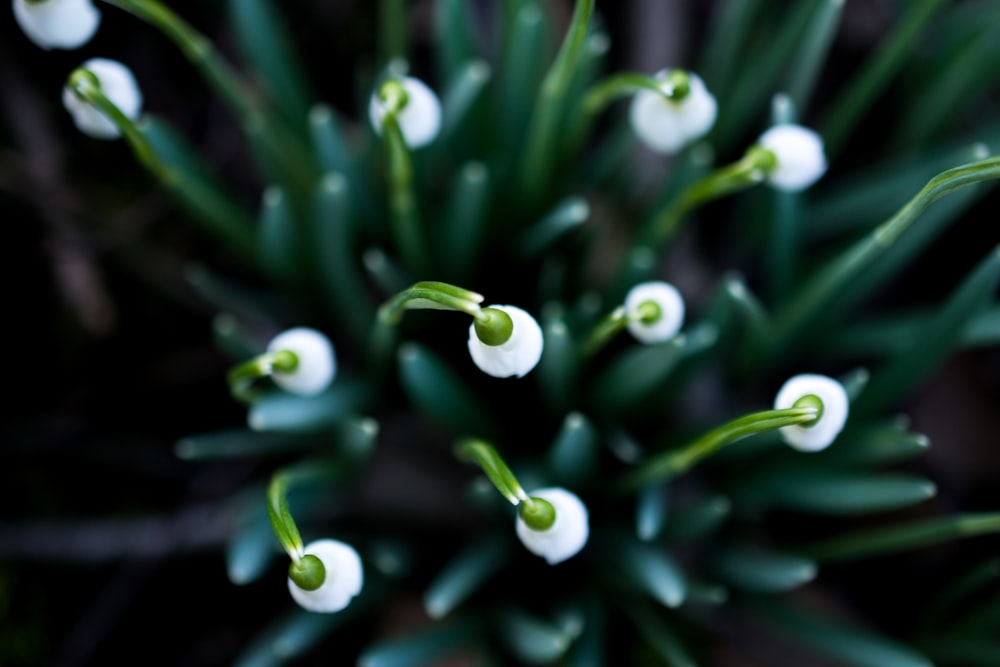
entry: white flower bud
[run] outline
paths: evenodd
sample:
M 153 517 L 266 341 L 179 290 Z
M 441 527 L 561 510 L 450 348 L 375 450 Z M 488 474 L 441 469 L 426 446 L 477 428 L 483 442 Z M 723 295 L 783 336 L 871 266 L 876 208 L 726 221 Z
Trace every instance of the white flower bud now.
M 308 611 L 330 613 L 340 611 L 350 603 L 351 599 L 360 593 L 364 579 L 362 562 L 356 550 L 346 543 L 332 539 L 323 539 L 308 544 L 304 549 L 304 555 L 313 555 L 322 562 L 325 570 L 325 579 L 319 588 L 309 591 L 302 589 L 289 576 L 288 585 L 290 594 L 297 603 Z
M 795 124 L 790 123 L 773 126 L 762 134 L 758 141 L 759 145 L 773 153 L 777 161 L 777 165 L 767 176 L 767 182 L 778 189 L 792 192 L 802 190 L 814 184 L 826 171 L 827 165 L 821 137 L 814 130 Z
M 712 94 L 708 91 L 700 77 L 689 72 L 688 77 L 690 89 L 687 95 L 679 101 L 669 100 L 651 90 L 642 90 L 634 95 L 630 108 L 630 121 L 633 129 L 642 142 L 656 152 L 668 154 L 676 153 L 706 134 L 713 127 L 717 113 L 717 104 Z M 655 73 L 654 78 L 663 82 L 662 89 L 669 91 L 670 68 Z
M 142 108 L 143 96 L 130 69 L 121 63 L 113 60 L 94 58 L 84 63 L 80 68 L 89 71 L 97 78 L 101 92 L 128 118 L 135 120 L 139 117 Z M 79 130 L 92 137 L 102 139 L 113 139 L 120 136 L 120 130 L 105 114 L 77 95 L 70 87 L 66 86 L 63 90 L 63 102 L 65 107 L 71 114 Z
M 819 399 L 823 407 L 819 418 L 813 423 L 805 425 L 794 425 L 781 428 L 780 432 L 787 444 L 800 451 L 813 452 L 824 449 L 834 441 L 843 428 L 848 416 L 849 408 L 849 400 L 845 390 L 839 382 L 827 376 L 815 374 L 801 374 L 788 379 L 777 394 L 774 403 L 774 409 L 784 409 L 793 407 L 796 402 L 805 396 L 812 395 Z
M 589 518 L 587 508 L 577 496 L 563 488 L 554 487 L 536 490 L 528 495 L 550 502 L 555 511 L 555 523 L 545 531 L 533 530 L 519 515 L 516 524 L 516 533 L 526 548 L 533 553 L 544 558 L 551 566 L 566 560 L 575 555 L 585 546 L 589 536 Z
M 59 48 L 64 49 L 74 49 L 83 45 L 91 39 L 99 26 L 101 15 L 90 0 L 45 0 L 41 1 L 13 0 L 13 12 L 15 19 L 22 30 L 30 39 L 43 49 Z
M 505 305 L 493 305 L 488 307 L 499 310 L 507 314 L 511 319 L 513 326 L 510 338 L 501 345 L 488 345 L 480 340 L 475 329 L 475 323 L 470 325 L 468 343 L 469 352 L 475 364 L 484 372 L 492 376 L 503 378 L 513 376 L 522 377 L 532 370 L 540 360 L 543 348 L 543 336 L 542 331 L 536 320 L 524 310 L 515 306 Z
M 410 77 L 402 77 L 399 81 L 407 95 L 407 103 L 398 113 L 397 117 L 401 131 L 408 147 L 416 150 L 432 142 L 440 132 L 442 121 L 442 110 L 438 97 L 428 86 L 418 79 Z M 376 132 L 381 135 L 383 119 L 388 109 L 376 90 L 370 101 L 369 108 L 370 120 Z
M 669 283 L 661 281 L 651 281 L 635 285 L 627 294 L 624 305 L 628 320 L 627 328 L 636 339 L 644 343 L 656 343 L 670 340 L 679 332 L 683 324 L 685 313 L 685 304 L 678 290 Z M 642 321 L 640 307 L 647 302 L 651 302 L 659 308 L 659 317 L 653 321 Z
M 287 349 L 296 356 L 298 363 L 295 369 L 291 371 L 274 370 L 271 375 L 274 382 L 283 389 L 291 393 L 302 395 L 314 395 L 323 392 L 331 383 L 336 375 L 337 365 L 333 346 L 327 337 L 313 328 L 299 327 L 285 331 L 274 338 L 267 347 L 267 352 L 271 354 Z

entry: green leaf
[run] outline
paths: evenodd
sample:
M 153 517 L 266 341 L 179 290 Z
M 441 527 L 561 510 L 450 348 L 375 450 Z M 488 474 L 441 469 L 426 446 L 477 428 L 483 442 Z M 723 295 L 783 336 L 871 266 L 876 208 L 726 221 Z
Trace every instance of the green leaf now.
M 664 530 L 664 537 L 671 542 L 683 543 L 690 542 L 704 538 L 719 529 L 732 512 L 733 503 L 727 496 L 715 495 L 700 500 L 688 506 L 676 510 Z
M 325 104 L 317 104 L 310 110 L 309 121 L 312 149 L 316 160 L 322 173 L 340 173 L 347 180 L 348 190 L 351 201 L 357 206 L 359 213 L 370 221 L 377 217 L 369 183 L 359 174 L 358 162 L 352 154 L 347 144 L 341 122 L 333 109 Z
M 235 660 L 234 667 L 277 667 L 293 664 L 301 656 L 318 644 L 352 617 L 352 612 L 358 605 L 357 598 L 346 610 L 335 614 L 319 614 L 298 609 L 282 617 L 272 625 L 264 630 Z
M 643 542 L 650 542 L 659 537 L 668 518 L 668 498 L 669 484 L 661 481 L 655 481 L 641 487 L 637 492 L 636 515 L 636 537 Z
M 764 4 L 761 0 L 723 0 L 715 6 L 707 36 L 703 41 L 704 50 L 700 58 L 700 71 L 709 89 L 720 99 L 728 99 L 732 81 L 741 56 L 746 50 L 746 39 L 758 25 L 755 20 Z
M 574 411 L 568 414 L 563 421 L 561 428 L 549 450 L 548 461 L 553 479 L 559 484 L 570 487 L 577 487 L 590 478 L 597 470 L 599 451 L 599 436 L 595 427 L 582 413 Z
M 467 619 L 450 622 L 433 624 L 424 629 L 400 637 L 378 641 L 369 645 L 360 655 L 357 662 L 358 667 L 418 667 L 441 662 L 447 657 L 477 641 L 478 629 L 475 623 Z
M 434 53 L 438 81 L 450 81 L 456 78 L 464 65 L 480 55 L 474 44 L 475 34 L 475 25 L 468 4 L 462 0 L 436 0 L 433 4 L 433 15 L 435 39 Z
M 627 411 L 648 398 L 666 381 L 682 359 L 686 342 L 685 334 L 680 334 L 669 341 L 653 344 L 636 344 L 615 357 L 597 377 L 591 388 L 591 401 L 595 409 L 604 414 L 615 414 Z
M 251 498 L 247 498 L 240 518 L 226 545 L 225 553 L 226 569 L 229 580 L 236 585 L 246 585 L 257 581 L 265 574 L 281 551 L 275 548 L 275 534 L 265 507 L 256 494 Z
M 260 263 L 272 280 L 279 283 L 294 284 L 302 278 L 303 240 L 300 231 L 297 227 L 294 212 L 286 194 L 278 187 L 269 187 L 264 191 L 258 225 L 258 250 Z
M 504 113 L 499 118 L 505 145 L 514 146 L 522 135 L 530 114 L 532 105 L 544 72 L 545 54 L 545 16 L 536 2 L 526 2 L 519 7 L 512 21 L 507 35 L 502 64 L 498 71 L 497 100 L 503 100 Z
M 435 145 L 446 147 L 455 147 L 457 138 L 466 136 L 462 130 L 472 122 L 472 113 L 477 101 L 483 98 L 492 77 L 492 72 L 488 62 L 477 59 L 466 63 L 458 70 L 453 78 L 446 79 L 449 83 L 444 93 L 442 101 L 442 124 L 440 136 Z
M 959 342 L 961 331 L 991 303 L 1000 279 L 1000 245 L 992 250 L 962 282 L 913 343 L 900 351 L 882 367 L 874 372 L 871 381 L 851 409 L 859 414 L 872 414 L 894 403 L 900 402 L 914 386 L 952 352 Z
M 787 75 L 787 83 L 783 88 L 787 91 L 795 108 L 801 111 L 808 108 L 809 103 L 839 26 L 842 11 L 846 0 L 821 0 L 806 27 L 804 35 L 794 56 L 790 60 L 791 70 Z
M 908 418 L 902 417 L 893 420 L 866 424 L 858 428 L 848 429 L 838 437 L 836 445 L 811 455 L 814 462 L 818 464 L 873 466 L 900 463 L 925 453 L 930 445 L 927 436 L 908 430 Z
M 416 410 L 433 421 L 448 428 L 456 435 L 474 435 L 490 438 L 498 432 L 492 413 L 481 403 L 476 395 L 446 362 L 429 349 L 417 343 L 409 342 L 400 346 L 398 354 L 398 366 L 401 385 Z
M 590 207 L 585 199 L 579 196 L 571 196 L 561 201 L 539 221 L 524 231 L 515 242 L 518 253 L 527 258 L 537 258 L 551 248 L 558 240 L 584 224 L 590 216 Z
M 447 274 L 455 276 L 455 280 L 461 282 L 467 279 L 478 262 L 486 232 L 486 228 L 491 201 L 491 173 L 486 165 L 477 161 L 469 161 L 462 165 L 452 185 L 446 215 L 438 233 L 439 260 Z
M 543 308 L 541 315 L 544 343 L 543 351 L 536 372 L 543 397 L 551 410 L 557 414 L 566 413 L 575 402 L 576 388 L 576 380 L 578 376 L 580 360 L 577 343 L 570 330 L 562 306 L 551 302 Z
M 367 390 L 359 383 L 350 381 L 346 378 L 339 378 L 325 393 L 315 396 L 299 396 L 277 391 L 270 392 L 254 402 L 249 409 L 247 420 L 249 427 L 255 431 L 286 431 L 292 433 L 307 433 L 319 431 L 333 426 L 352 414 L 367 402 Z
M 630 604 L 623 609 L 635 624 L 639 632 L 652 649 L 662 658 L 669 667 L 698 667 L 698 663 L 695 662 L 681 642 L 673 628 L 654 610 L 640 603 Z
M 228 7 L 238 45 L 244 59 L 248 62 L 257 82 L 263 89 L 270 103 L 279 110 L 286 123 L 300 132 L 304 131 L 312 95 L 283 18 L 278 10 L 270 0 L 230 0 Z
M 306 448 L 315 443 L 312 439 L 296 434 L 259 432 L 246 429 L 232 429 L 188 436 L 177 441 L 174 448 L 175 453 L 180 459 L 192 461 L 270 455 Z
M 757 617 L 762 619 L 777 633 L 817 653 L 828 657 L 847 667 L 934 667 L 929 660 L 915 650 L 901 645 L 887 639 L 867 632 L 821 620 L 799 610 L 776 604 L 760 604 L 754 606 L 759 612 Z
M 311 218 L 312 244 L 311 250 L 313 266 L 324 292 L 336 314 L 340 325 L 349 330 L 358 342 L 366 340 L 373 322 L 375 311 L 361 267 L 361 254 L 357 243 L 350 196 L 346 179 L 340 173 L 327 173 L 317 186 L 313 196 L 313 206 Z
M 576 638 L 574 634 L 559 626 L 518 609 L 509 608 L 502 611 L 498 620 L 500 633 L 508 649 L 525 664 L 535 665 L 550 664 L 564 656 Z
M 616 552 L 621 562 L 622 571 L 627 573 L 646 593 L 666 607 L 675 608 L 683 604 L 687 596 L 687 579 L 674 560 L 663 548 L 646 545 L 627 539 L 621 539 L 618 544 Z
M 720 577 L 735 587 L 750 592 L 767 594 L 791 591 L 813 580 L 818 572 L 815 562 L 801 556 L 770 551 L 757 547 L 733 546 L 722 549 L 716 559 L 715 565 Z
M 473 594 L 500 570 L 510 555 L 510 539 L 495 538 L 474 542 L 454 556 L 434 578 L 425 591 L 423 598 L 424 607 L 428 615 L 434 619 L 444 618 Z

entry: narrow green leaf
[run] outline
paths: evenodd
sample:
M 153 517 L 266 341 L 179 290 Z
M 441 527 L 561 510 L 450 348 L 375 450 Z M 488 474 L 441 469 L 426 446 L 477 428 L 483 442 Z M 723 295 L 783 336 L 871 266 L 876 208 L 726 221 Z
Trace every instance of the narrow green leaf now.
M 458 70 L 453 78 L 446 79 L 449 83 L 442 100 L 442 125 L 440 137 L 436 143 L 442 146 L 453 145 L 453 140 L 461 134 L 459 130 L 466 126 L 476 102 L 482 98 L 492 77 L 492 70 L 486 61 L 477 59 L 468 61 Z
M 545 59 L 545 26 L 544 15 L 536 2 L 525 2 L 518 10 L 512 21 L 504 55 L 503 65 L 499 70 L 501 79 L 498 83 L 498 99 L 503 101 L 504 111 L 500 119 L 506 145 L 515 145 L 527 124 L 532 104 L 543 76 Z
M 252 289 L 244 283 L 231 280 L 215 273 L 204 265 L 197 263 L 189 263 L 184 268 L 184 279 L 199 296 L 219 310 L 229 312 L 240 321 L 250 322 L 276 328 L 275 322 L 280 321 L 281 306 L 273 296 L 259 290 Z M 263 350 L 258 346 L 252 353 L 257 355 Z
M 347 180 L 348 190 L 352 203 L 356 204 L 359 214 L 369 221 L 374 221 L 379 217 L 376 213 L 370 185 L 361 175 L 358 168 L 358 160 L 353 156 L 344 136 L 345 132 L 336 112 L 326 104 L 317 104 L 309 112 L 309 125 L 313 152 L 321 173 L 340 173 Z
M 302 236 L 297 228 L 291 204 L 287 196 L 280 188 L 270 187 L 265 190 L 262 201 L 258 225 L 258 250 L 260 263 L 271 279 L 279 283 L 294 284 L 302 278 Z
M 552 663 L 564 656 L 575 638 L 572 634 L 550 622 L 539 618 L 518 609 L 505 609 L 500 615 L 498 622 L 501 635 L 508 649 L 525 664 L 535 665 Z
M 1000 276 L 1000 246 L 998 246 L 966 277 L 911 346 L 902 350 L 884 366 L 875 372 L 871 381 L 852 408 L 862 414 L 870 414 L 904 398 L 906 393 L 953 351 L 959 340 L 961 332 L 992 301 Z
M 636 537 L 643 542 L 650 542 L 658 538 L 662 531 L 667 519 L 668 511 L 668 496 L 669 484 L 661 481 L 655 481 L 641 487 L 637 492 L 636 517 Z
M 814 462 L 821 465 L 854 465 L 873 466 L 900 463 L 926 453 L 930 444 L 927 436 L 908 430 L 908 418 L 898 418 L 893 420 L 866 424 L 858 428 L 849 429 L 839 436 L 835 445 L 812 455 Z
M 435 39 L 434 53 L 438 81 L 450 81 L 455 79 L 463 66 L 480 55 L 474 43 L 477 33 L 469 5 L 462 0 L 436 0 L 433 4 L 433 16 Z
M 449 275 L 454 275 L 456 281 L 461 282 L 467 279 L 478 262 L 485 234 L 491 200 L 491 173 L 486 165 L 477 161 L 471 161 L 464 164 L 456 175 L 451 190 L 444 223 L 438 231 L 439 260 Z
M 314 441 L 301 435 L 286 433 L 273 433 L 261 432 L 244 429 L 233 429 L 187 436 L 181 439 L 175 444 L 174 451 L 179 458 L 190 461 L 270 455 L 308 447 Z
M 969 611 L 969 602 L 981 589 L 1000 581 L 1000 559 L 992 558 L 965 572 L 931 600 L 921 611 L 920 627 L 924 635 L 933 636 L 937 629 L 948 627 L 954 619 L 964 615 Z
M 591 389 L 591 400 L 595 408 L 606 414 L 614 414 L 634 407 L 646 399 L 667 380 L 683 357 L 686 340 L 685 334 L 680 334 L 668 342 L 653 344 L 639 344 L 624 351 L 612 360 L 596 379 Z
M 887 639 L 867 632 L 821 620 L 799 610 L 776 604 L 760 604 L 755 606 L 761 618 L 777 633 L 817 653 L 828 657 L 847 667 L 934 667 L 930 661 L 913 649 L 901 645 Z
M 476 641 L 477 627 L 471 620 L 462 620 L 451 622 L 434 624 L 425 629 L 417 631 L 402 637 L 384 640 L 369 645 L 362 653 L 357 662 L 358 667 L 418 667 L 439 662 L 463 648 Z
M 494 538 L 473 543 L 459 553 L 439 572 L 428 586 L 423 597 L 424 608 L 431 618 L 440 619 L 448 615 L 466 600 L 499 571 L 509 556 L 509 539 Z
M 270 103 L 279 110 L 288 125 L 304 134 L 310 101 L 312 97 L 305 75 L 286 25 L 279 11 L 270 0 L 229 0 L 228 9 L 242 57 L 248 62 L 257 82 L 263 89 Z
M 356 240 L 351 202 L 347 181 L 341 174 L 335 172 L 326 174 L 316 187 L 311 218 L 312 253 L 312 263 L 324 292 L 337 316 L 340 325 L 350 331 L 356 341 L 364 341 L 370 331 L 374 319 L 375 307 L 362 273 L 360 253 Z
M 715 5 L 707 36 L 703 41 L 704 49 L 700 59 L 700 71 L 708 87 L 721 99 L 728 99 L 731 85 L 741 53 L 745 53 L 746 37 L 751 34 L 756 25 L 756 19 L 764 3 L 759 0 L 725 0 Z
M 994 667 L 1000 663 L 1000 641 L 988 635 L 976 637 L 958 635 L 950 637 L 934 638 L 920 642 L 920 647 L 924 653 L 934 660 L 936 665 L 960 665 L 964 667 Z
M 779 553 L 755 547 L 741 546 L 733 546 L 722 549 L 716 560 L 715 566 L 720 576 L 735 587 L 750 592 L 767 594 L 791 591 L 813 580 L 818 572 L 815 562 L 798 555 Z
M 552 411 L 558 413 L 566 413 L 574 403 L 576 383 L 580 360 L 577 343 L 571 334 L 562 305 L 555 303 L 548 303 L 542 310 L 541 316 L 544 342 L 542 356 L 535 372 L 544 398 Z
M 897 474 L 875 474 L 842 470 L 790 465 L 782 468 L 775 468 L 761 475 L 748 476 L 741 481 L 738 505 L 771 506 L 802 512 L 837 515 L 864 514 L 902 508 L 927 500 L 936 494 L 936 487 L 930 481 L 917 476 Z
M 846 89 L 827 110 L 820 127 L 820 133 L 824 138 L 826 154 L 833 158 L 844 148 L 849 138 L 877 98 L 886 90 L 891 79 L 912 55 L 912 50 L 924 29 L 947 4 L 946 0 L 917 0 L 906 4 L 905 12 L 891 32 L 885 37 L 857 75 L 847 84 Z
M 298 609 L 282 617 L 260 634 L 234 661 L 234 667 L 278 667 L 293 664 L 295 660 L 324 639 L 351 618 L 358 603 L 356 599 L 346 610 L 336 614 L 317 614 Z
M 563 421 L 561 428 L 549 450 L 548 459 L 549 467 L 555 481 L 570 488 L 579 486 L 591 477 L 597 470 L 599 451 L 599 436 L 595 427 L 582 413 L 574 411 L 568 414 Z
M 213 343 L 231 362 L 244 362 L 260 353 L 261 345 L 255 338 L 240 322 L 234 314 L 227 312 L 221 312 L 212 318 Z
M 720 495 L 714 495 L 701 500 L 689 506 L 677 509 L 665 527 L 664 532 L 665 538 L 672 542 L 684 543 L 702 539 L 717 530 L 731 514 L 732 508 L 732 503 L 728 497 Z
M 787 83 L 784 88 L 788 93 L 795 107 L 800 110 L 807 109 L 814 90 L 838 29 L 845 0 L 822 0 L 811 18 L 796 52 L 791 60 L 792 68 L 787 77 Z
M 448 428 L 456 435 L 475 435 L 490 438 L 498 432 L 493 416 L 478 399 L 476 395 L 446 362 L 429 349 L 417 343 L 409 342 L 400 346 L 398 354 L 398 365 L 401 384 L 409 399 L 419 413 Z
M 643 590 L 666 607 L 675 608 L 683 604 L 687 596 L 687 584 L 686 577 L 670 555 L 663 548 L 642 544 L 623 538 L 618 544 L 617 553 L 624 571 L 628 573 Z
M 265 574 L 280 552 L 276 547 L 275 535 L 266 510 L 259 497 L 255 496 L 245 509 L 226 545 L 225 555 L 227 576 L 232 583 L 239 586 L 250 584 L 258 580 Z
M 537 223 L 525 230 L 516 241 L 517 251 L 522 255 L 529 258 L 534 258 L 540 256 L 562 237 L 583 225 L 590 216 L 590 207 L 585 199 L 579 196 L 571 196 L 560 202 Z
M 367 390 L 359 383 L 350 381 L 346 378 L 339 378 L 325 393 L 315 396 L 299 396 L 277 391 L 268 393 L 253 403 L 249 410 L 247 420 L 249 427 L 255 431 L 286 431 L 292 433 L 309 433 L 329 428 L 352 414 L 364 405 L 367 400 Z

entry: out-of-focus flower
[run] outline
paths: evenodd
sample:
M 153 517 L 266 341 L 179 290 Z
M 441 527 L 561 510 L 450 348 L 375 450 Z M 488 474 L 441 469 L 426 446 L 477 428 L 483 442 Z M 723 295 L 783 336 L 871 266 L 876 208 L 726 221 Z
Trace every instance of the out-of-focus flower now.
M 668 99 L 651 90 L 640 90 L 633 98 L 630 108 L 630 120 L 633 129 L 642 142 L 656 152 L 670 154 L 677 152 L 706 134 L 713 127 L 717 113 L 717 102 L 705 86 L 701 78 L 692 73 L 685 72 L 688 90 L 676 100 Z M 674 86 L 671 69 L 663 69 L 655 74 L 653 78 L 663 82 L 661 88 L 670 95 Z
M 100 24 L 101 14 L 90 0 L 13 0 L 13 13 L 16 21 L 24 33 L 34 42 L 43 49 L 74 49 L 83 45 L 91 39 Z
M 794 192 L 810 187 L 825 173 L 827 166 L 822 139 L 815 131 L 797 124 L 786 123 L 773 126 L 762 134 L 758 141 L 759 145 L 773 154 L 776 161 L 775 167 L 767 172 L 766 181 L 777 189 Z
M 522 377 L 532 370 L 540 360 L 543 348 L 543 336 L 542 331 L 536 320 L 528 313 L 522 309 L 512 305 L 491 305 L 490 309 L 500 310 L 508 315 L 513 325 L 509 338 L 501 344 L 487 344 L 480 339 L 474 322 L 469 328 L 468 348 L 474 363 L 484 372 L 492 376 L 503 378 L 513 376 Z
M 414 149 L 422 147 L 433 141 L 440 132 L 442 121 L 442 109 L 437 95 L 421 80 L 411 77 L 404 77 L 397 79 L 393 79 L 386 83 L 396 82 L 400 85 L 404 94 L 397 115 L 399 126 L 408 147 Z M 377 133 L 381 134 L 384 116 L 390 112 L 397 101 L 384 98 L 385 84 L 372 95 L 369 106 L 370 121 Z
M 627 318 L 627 328 L 636 339 L 644 343 L 654 343 L 666 341 L 674 337 L 681 329 L 685 314 L 685 304 L 678 290 L 669 283 L 661 281 L 651 281 L 635 285 L 627 294 L 624 304 Z
M 802 398 L 812 396 L 821 403 L 820 413 L 815 421 L 808 424 L 788 426 L 780 429 L 781 434 L 787 444 L 800 451 L 812 452 L 824 449 L 834 441 L 843 428 L 848 416 L 849 408 L 849 399 L 843 386 L 832 378 L 817 374 L 801 374 L 787 380 L 777 394 L 774 403 L 775 409 L 784 409 L 793 407 Z
M 142 110 L 143 97 L 134 76 L 128 67 L 117 61 L 95 57 L 83 63 L 74 75 L 79 74 L 79 70 L 85 70 L 94 76 L 101 93 L 127 117 L 132 120 L 137 120 Z M 92 137 L 102 139 L 115 139 L 122 135 L 118 126 L 101 111 L 92 104 L 78 95 L 68 84 L 63 90 L 63 104 L 70 113 L 79 130 Z
M 516 533 L 526 548 L 533 553 L 544 558 L 551 566 L 564 561 L 577 554 L 585 545 L 589 536 L 589 517 L 587 508 L 577 496 L 564 488 L 551 487 L 537 490 L 529 494 L 533 498 L 539 498 L 550 503 L 555 511 L 555 521 L 547 530 L 536 530 L 530 527 L 519 514 L 516 524 Z
M 298 586 L 292 578 L 288 578 L 289 591 L 294 600 L 307 611 L 331 613 L 343 610 L 362 589 L 364 576 L 362 562 L 356 550 L 346 543 L 332 539 L 322 539 L 306 545 L 303 551 L 305 555 L 315 556 L 322 562 L 325 572 L 325 577 L 322 584 L 314 590 L 306 590 Z
M 327 337 L 318 331 L 305 327 L 297 327 L 286 331 L 278 335 L 268 344 L 267 352 L 272 355 L 282 351 L 291 352 L 297 361 L 291 370 L 276 368 L 271 372 L 271 377 L 278 386 L 289 392 L 301 395 L 313 395 L 321 393 L 330 385 L 336 375 L 337 365 L 333 346 Z

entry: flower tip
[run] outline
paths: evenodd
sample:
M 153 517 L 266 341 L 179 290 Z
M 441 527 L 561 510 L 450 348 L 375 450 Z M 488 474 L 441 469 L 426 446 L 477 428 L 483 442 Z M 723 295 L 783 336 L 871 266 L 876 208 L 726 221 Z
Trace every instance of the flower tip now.
M 41 1 L 13 0 L 13 13 L 16 21 L 25 35 L 41 48 L 48 50 L 53 48 L 70 50 L 81 47 L 91 39 L 99 27 L 101 15 L 91 0 L 47 0 Z
M 142 109 L 143 97 L 133 74 L 128 67 L 117 61 L 101 58 L 93 58 L 82 64 L 76 71 L 84 70 L 95 78 L 102 94 L 129 119 L 134 121 L 138 119 Z M 81 98 L 68 84 L 63 90 L 63 103 L 80 131 L 94 138 L 103 139 L 114 139 L 122 136 L 119 127 L 101 111 L 88 101 Z
M 350 545 L 340 541 L 331 539 L 323 539 L 311 543 L 304 548 L 304 554 L 316 557 L 322 563 L 325 574 L 323 582 L 313 590 L 306 590 L 299 587 L 291 577 L 288 578 L 289 593 L 300 606 L 309 611 L 323 613 L 333 613 L 344 609 L 362 589 L 364 577 L 362 561 L 356 550 Z
M 685 304 L 679 291 L 672 284 L 662 281 L 651 281 L 634 285 L 626 296 L 624 305 L 628 331 L 640 342 L 649 344 L 667 341 L 677 335 L 683 325 L 685 313 Z
M 827 376 L 815 374 L 801 374 L 787 380 L 776 395 L 774 403 L 775 409 L 789 409 L 805 397 L 816 397 L 822 406 L 819 417 L 814 421 L 806 424 L 783 427 L 780 431 L 785 442 L 795 449 L 805 452 L 815 452 L 826 448 L 833 442 L 843 429 L 849 413 L 849 399 L 843 386 L 837 381 Z
M 537 490 L 530 493 L 531 498 L 539 498 L 550 503 L 555 513 L 555 519 L 550 528 L 542 531 L 532 529 L 519 514 L 516 523 L 516 532 L 520 540 L 529 551 L 544 558 L 550 565 L 556 565 L 574 556 L 582 550 L 589 538 L 589 515 L 586 506 L 574 493 L 559 487 L 552 487 Z
M 396 111 L 399 126 L 407 145 L 411 149 L 418 149 L 432 142 L 439 134 L 442 123 L 442 109 L 440 101 L 434 91 L 421 80 L 407 76 L 399 76 L 398 82 L 406 99 L 401 108 Z M 372 95 L 369 105 L 369 117 L 373 127 L 381 135 L 384 118 L 391 110 L 389 105 L 380 97 L 380 91 L 376 90 Z
M 535 367 L 540 360 L 544 344 L 543 334 L 540 326 L 532 316 L 521 308 L 509 305 L 493 305 L 488 307 L 506 313 L 510 318 L 512 325 L 510 336 L 505 342 L 499 345 L 489 345 L 478 337 L 475 321 L 469 328 L 468 349 L 473 361 L 480 370 L 494 377 L 503 378 L 514 376 L 522 378 Z
M 336 376 L 337 366 L 334 349 L 328 338 L 317 330 L 305 327 L 297 327 L 281 333 L 268 344 L 267 353 L 273 354 L 283 351 L 290 351 L 298 361 L 292 370 L 273 370 L 271 376 L 274 382 L 284 390 L 298 395 L 309 396 L 321 393 L 327 389 Z
M 705 86 L 701 78 L 695 74 L 686 72 L 687 94 L 677 101 L 667 99 L 651 90 L 642 90 L 634 95 L 630 108 L 630 122 L 635 133 L 642 142 L 652 150 L 664 154 L 676 153 L 704 136 L 713 127 L 717 114 L 717 102 Z M 673 75 L 674 70 L 664 69 L 654 75 L 664 93 L 670 94 L 676 86 Z
M 791 192 L 801 191 L 811 186 L 825 174 L 827 166 L 822 139 L 819 134 L 810 129 L 794 123 L 784 123 L 772 127 L 763 133 L 758 141 L 759 145 L 773 154 L 777 163 L 767 176 L 767 181 L 775 188 Z

